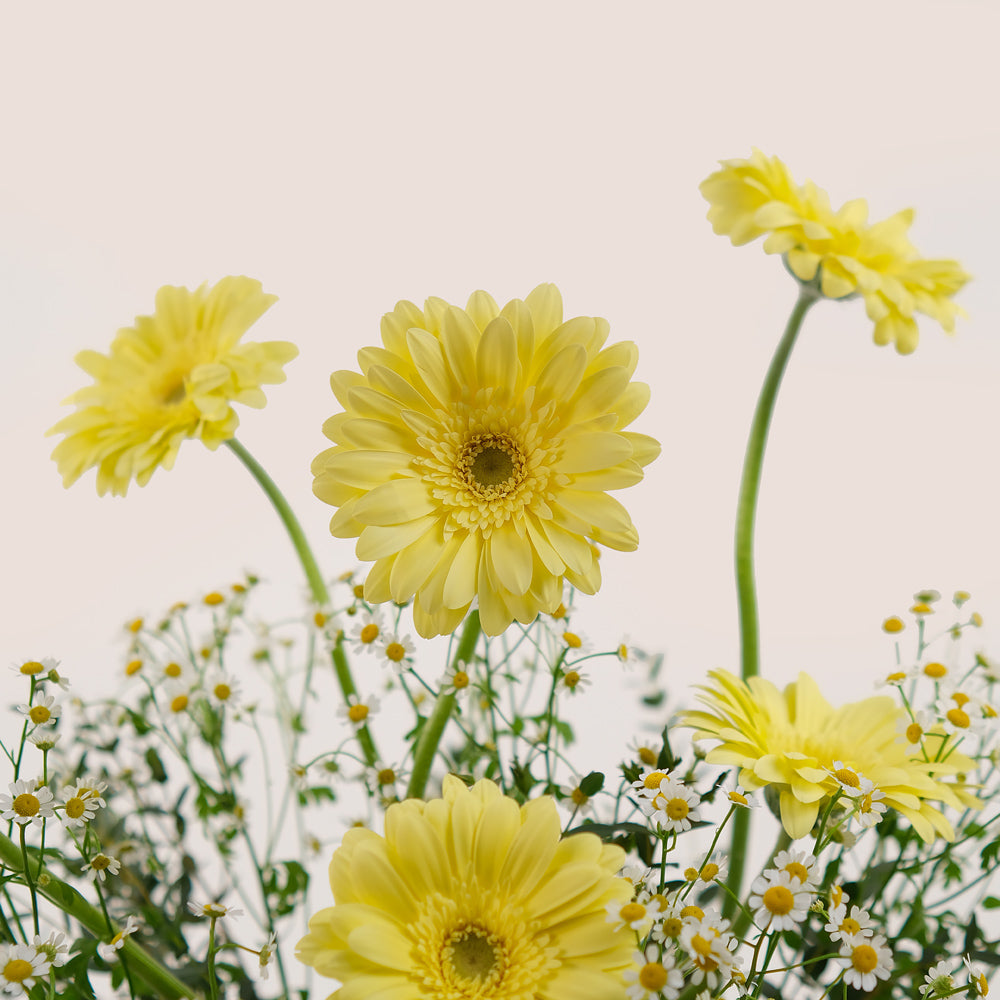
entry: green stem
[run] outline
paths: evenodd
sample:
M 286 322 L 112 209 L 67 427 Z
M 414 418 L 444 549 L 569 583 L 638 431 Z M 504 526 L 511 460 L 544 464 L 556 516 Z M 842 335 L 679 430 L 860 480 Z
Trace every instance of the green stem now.
M 754 414 L 745 454 L 737 509 L 735 543 L 735 559 L 741 642 L 741 671 L 744 680 L 759 673 L 759 633 L 753 547 L 754 527 L 764 453 L 770 424 L 778 391 L 788 360 L 806 313 L 817 298 L 818 292 L 810 286 L 801 286 L 800 294 L 766 374 Z
M 330 607 L 330 595 L 301 525 L 288 502 L 272 478 L 240 442 L 231 437 L 225 443 L 258 483 L 274 507 L 287 531 L 304 570 L 314 602 L 320 610 Z M 345 701 L 357 692 L 343 646 L 343 639 L 339 636 L 333 651 L 333 662 L 336 675 Z M 373 766 L 379 757 L 371 734 L 366 726 L 359 730 L 357 735 L 368 764 Z
M 455 696 L 453 692 L 442 691 L 438 696 L 434 709 L 422 728 L 414 754 L 414 764 L 407 790 L 407 797 L 423 798 L 434 758 L 437 752 L 443 732 L 455 704 Z M 481 630 L 479 612 L 474 610 L 467 616 L 453 663 L 471 661 Z
M 34 882 L 39 893 L 77 921 L 97 938 L 104 940 L 108 934 L 106 923 L 100 911 L 84 899 L 77 890 L 35 864 Z M 128 937 L 123 943 L 123 952 L 127 957 L 131 969 L 160 997 L 199 1000 L 199 995 L 193 992 L 139 945 Z M 0 834 L 0 863 L 26 879 L 30 877 L 18 846 L 5 835 Z

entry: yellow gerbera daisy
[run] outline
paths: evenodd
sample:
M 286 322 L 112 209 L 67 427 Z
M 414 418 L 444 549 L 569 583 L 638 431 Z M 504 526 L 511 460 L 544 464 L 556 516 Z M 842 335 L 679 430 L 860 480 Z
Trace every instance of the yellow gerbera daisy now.
M 233 436 L 240 420 L 230 404 L 239 402 L 259 409 L 267 402 L 260 385 L 284 382 L 282 366 L 299 353 L 293 344 L 281 341 L 238 343 L 249 327 L 278 299 L 263 292 L 259 281 L 230 275 L 211 287 L 205 284 L 194 290 L 166 285 L 157 292 L 155 314 L 137 317 L 133 327 L 120 329 L 107 354 L 85 350 L 74 360 L 95 382 L 77 391 L 64 402 L 77 404 L 76 412 L 64 418 L 46 433 L 66 435 L 52 453 L 67 487 L 93 466 L 97 467 L 97 492 L 124 496 L 133 479 L 143 487 L 158 467 L 171 468 L 183 439 L 197 437 L 213 450 Z
M 894 342 L 898 353 L 911 353 L 919 342 L 914 312 L 924 313 L 937 321 L 950 334 L 960 310 L 950 299 L 970 278 L 955 260 L 924 260 L 906 235 L 914 215 L 908 209 L 876 224 L 868 224 L 868 208 L 864 199 L 851 200 L 834 212 L 827 193 L 810 182 L 798 187 L 783 162 L 754 148 L 751 158 L 721 161 L 722 169 L 710 175 L 699 188 L 710 205 L 708 216 L 716 233 L 729 236 L 734 245 L 742 245 L 765 234 L 764 251 L 784 255 L 790 271 L 803 282 L 818 280 L 821 293 L 828 298 L 839 299 L 856 294 L 863 296 L 868 316 L 875 322 L 874 339 L 879 346 Z
M 822 802 L 841 787 L 834 772 L 840 770 L 868 778 L 885 797 L 882 801 L 907 817 L 921 837 L 930 843 L 938 834 L 951 841 L 955 835 L 949 822 L 931 802 L 940 802 L 961 809 L 981 805 L 960 780 L 948 783 L 940 779 L 974 770 L 974 761 L 945 745 L 937 756 L 945 759 L 925 761 L 923 753 L 898 735 L 897 721 L 903 712 L 891 697 L 873 697 L 835 709 L 825 700 L 814 680 L 804 672 L 782 692 L 758 675 L 745 682 L 725 671 L 711 671 L 712 686 L 700 686 L 699 698 L 710 710 L 688 711 L 680 723 L 696 730 L 693 739 L 716 739 L 721 743 L 707 754 L 708 762 L 741 768 L 738 779 L 743 788 L 756 789 L 771 784 L 780 792 L 781 822 L 792 838 L 805 837 L 813 828 Z
M 345 410 L 324 423 L 324 433 L 336 444 L 313 461 L 315 494 L 338 509 L 329 526 L 336 537 L 358 537 L 357 557 L 375 561 L 365 583 L 365 599 L 371 603 L 413 601 L 416 630 L 425 637 L 453 632 L 477 597 L 484 632 L 496 636 L 515 619 L 525 624 L 560 606 L 564 580 L 591 595 L 601 584 L 596 543 L 620 550 L 635 550 L 638 537 L 626 509 L 606 492 L 636 484 L 660 449 L 652 438 L 625 430 L 649 402 L 649 386 L 631 380 L 639 355 L 635 343 L 624 342 L 603 348 L 610 327 L 604 319 L 578 316 L 563 323 L 562 299 L 554 285 L 543 285 L 500 308 L 487 292 L 474 292 L 464 310 L 432 297 L 422 310 L 405 300 L 382 318 L 382 348 L 364 348 L 358 355 L 361 372 L 337 371 L 331 377 L 332 390 Z
M 320 973 L 343 982 L 330 1000 L 461 1000 L 597 1000 L 625 995 L 624 970 L 629 967 L 635 936 L 625 928 L 615 930 L 605 914 L 610 903 L 624 904 L 631 896 L 632 884 L 614 875 L 624 862 L 624 851 L 587 832 L 560 839 L 560 821 L 554 801 L 549 795 L 520 806 L 487 779 L 469 789 L 455 776 L 445 778 L 442 798 L 427 802 L 411 799 L 388 807 L 384 837 L 359 827 L 348 831 L 330 863 L 330 878 L 335 904 L 311 917 L 308 934 L 297 945 L 297 956 Z

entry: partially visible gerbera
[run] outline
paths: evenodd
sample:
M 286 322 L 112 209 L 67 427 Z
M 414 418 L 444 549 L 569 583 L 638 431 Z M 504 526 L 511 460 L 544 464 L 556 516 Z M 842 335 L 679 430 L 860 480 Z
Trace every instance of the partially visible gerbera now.
M 330 380 L 342 409 L 322 429 L 335 444 L 313 461 L 314 493 L 338 509 L 329 528 L 336 537 L 358 537 L 357 557 L 374 563 L 364 583 L 367 603 L 412 601 L 417 632 L 424 637 L 452 633 L 476 600 L 484 632 L 496 636 L 515 620 L 528 624 L 541 612 L 552 613 L 561 605 L 565 581 L 589 595 L 601 585 L 597 545 L 630 552 L 637 547 L 638 535 L 625 508 L 608 493 L 637 483 L 660 449 L 656 440 L 626 429 L 647 405 L 648 386 L 631 381 L 639 355 L 634 342 L 605 345 L 610 325 L 602 318 L 576 317 L 564 322 L 562 297 L 554 285 L 542 285 L 501 308 L 487 292 L 474 292 L 464 310 L 432 297 L 422 310 L 405 300 L 382 318 L 382 347 L 364 348 L 358 355 L 361 372 L 337 371 Z
M 529 997 L 618 996 L 625 994 L 624 972 L 630 965 L 635 933 L 609 925 L 605 908 L 614 901 L 623 905 L 632 897 L 632 884 L 614 876 L 626 859 L 623 851 L 586 832 L 561 839 L 559 813 L 552 797 L 541 797 L 521 806 L 490 781 L 482 779 L 469 789 L 454 775 L 444 780 L 443 797 L 426 802 L 411 798 L 386 810 L 384 838 L 367 829 L 349 829 L 329 866 L 335 905 L 312 916 L 309 933 L 297 945 L 298 958 L 321 974 L 349 983 L 331 996 L 383 996 L 476 997 L 485 1000 L 519 1000 Z
M 874 322 L 874 341 L 881 346 L 893 342 L 901 355 L 914 351 L 919 337 L 913 313 L 920 312 L 939 322 L 949 334 L 960 311 L 951 298 L 970 278 L 955 260 L 922 259 L 907 236 L 914 212 L 909 209 L 870 225 L 865 199 L 855 199 L 834 210 L 826 192 L 809 182 L 798 186 L 782 161 L 754 149 L 750 158 L 721 161 L 721 168 L 704 181 L 699 189 L 710 204 L 708 216 L 716 233 L 729 236 L 734 245 L 745 244 L 763 235 L 765 252 L 783 254 L 789 270 L 803 283 L 816 281 L 823 296 L 834 299 L 862 295 L 869 318 Z
M 889 696 L 873 697 L 835 709 L 824 698 L 814 680 L 803 672 L 783 693 L 763 678 L 751 677 L 747 683 L 725 671 L 711 671 L 712 686 L 703 686 L 698 697 L 709 709 L 686 712 L 681 722 L 695 730 L 694 740 L 713 739 L 720 742 L 705 758 L 711 763 L 740 767 L 739 780 L 745 788 L 756 789 L 771 784 L 780 794 L 781 822 L 792 838 L 805 837 L 813 827 L 822 801 L 842 789 L 833 771 L 846 769 L 865 775 L 884 795 L 883 803 L 907 816 L 920 836 L 929 842 L 939 835 L 949 840 L 955 838 L 952 826 L 933 803 L 942 803 L 961 809 L 982 806 L 960 783 L 942 780 L 974 769 L 975 763 L 949 746 L 943 749 L 942 760 L 925 760 L 919 748 L 899 740 L 896 727 L 901 710 Z
M 94 381 L 65 400 L 78 406 L 76 412 L 64 418 L 47 432 L 66 435 L 52 453 L 67 488 L 91 467 L 96 467 L 98 494 L 125 495 L 132 480 L 144 487 L 158 467 L 171 469 L 183 440 L 196 437 L 212 450 L 234 435 L 239 421 L 233 402 L 259 408 L 267 403 L 261 385 L 284 382 L 282 367 L 299 353 L 293 344 L 281 341 L 238 343 L 247 330 L 277 299 L 263 292 L 259 281 L 230 275 L 209 288 L 206 283 L 194 290 L 166 285 L 157 292 L 154 315 L 137 317 L 133 327 L 119 329 L 107 355 L 86 349 L 74 360 Z

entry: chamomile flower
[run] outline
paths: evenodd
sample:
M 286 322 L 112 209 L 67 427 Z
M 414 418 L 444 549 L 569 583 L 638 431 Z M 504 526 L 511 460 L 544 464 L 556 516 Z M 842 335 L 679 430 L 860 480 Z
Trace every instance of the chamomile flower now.
M 365 775 L 370 785 L 374 786 L 383 791 L 394 788 L 397 781 L 401 780 L 405 776 L 397 764 L 389 764 L 377 760 L 374 765 L 366 769 Z
M 241 908 L 226 906 L 218 902 L 198 903 L 190 900 L 187 905 L 189 910 L 197 917 L 215 919 L 219 919 L 225 917 L 237 917 L 242 916 L 244 911 Z
M 868 912 L 856 905 L 852 905 L 848 915 L 847 904 L 848 900 L 846 894 L 841 893 L 842 902 L 831 906 L 828 915 L 828 921 L 824 928 L 833 941 L 847 942 L 851 940 L 858 940 L 872 937 L 875 933 L 872 919 Z
M 442 693 L 448 693 L 460 698 L 468 694 L 472 687 L 473 682 L 469 671 L 469 667 L 467 663 L 459 661 L 448 668 L 438 681 Z
M 34 934 L 33 944 L 36 952 L 43 953 L 53 967 L 61 967 L 69 961 L 69 945 L 63 932 L 52 932 L 47 939 L 43 940 L 40 934 Z
M 591 684 L 591 680 L 589 676 L 575 669 L 571 668 L 563 671 L 558 683 L 558 690 L 572 694 L 581 693 L 585 688 Z
M 842 792 L 852 798 L 865 794 L 872 789 L 874 783 L 863 775 L 840 760 L 834 760 L 831 767 L 827 769 L 837 782 Z
M 0 944 L 0 986 L 5 996 L 15 997 L 25 995 L 35 986 L 36 980 L 46 975 L 52 965 L 46 952 L 26 943 L 18 944 Z
M 728 858 L 722 853 L 716 853 L 699 868 L 689 868 L 684 873 L 687 881 L 691 882 L 700 881 L 706 883 L 725 880 L 728 874 Z
M 638 890 L 642 890 L 645 886 L 650 876 L 656 874 L 654 870 L 644 865 L 632 862 L 623 867 L 619 873 L 619 877 L 628 880 Z
M 755 910 L 754 919 L 760 928 L 772 931 L 792 930 L 806 917 L 813 896 L 812 890 L 783 870 L 763 874 L 752 882 L 749 903 L 750 908 Z
M 585 793 L 580 786 L 581 779 L 577 776 L 573 776 L 572 782 L 562 785 L 559 789 L 565 799 L 564 803 L 575 815 L 583 815 L 594 810 L 593 798 Z
M 684 984 L 684 975 L 676 966 L 676 960 L 673 954 L 668 952 L 661 955 L 658 959 L 638 951 L 633 955 L 634 965 L 624 972 L 625 981 L 629 984 L 626 990 L 627 997 L 631 1000 L 676 1000 Z
M 733 782 L 726 790 L 727 800 L 731 803 L 742 808 L 753 809 L 759 807 L 760 803 L 750 792 L 746 790 L 737 782 Z
M 643 772 L 637 781 L 632 782 L 632 787 L 636 789 L 640 796 L 650 800 L 655 798 L 663 782 L 669 778 L 670 771 L 663 769 L 653 769 Z
M 50 658 L 43 658 L 39 660 L 30 659 L 19 661 L 11 665 L 10 670 L 23 676 L 34 677 L 38 677 L 43 674 L 47 674 L 58 667 L 60 661 Z
M 675 900 L 667 901 L 665 907 L 661 908 L 650 935 L 654 941 L 664 945 L 678 941 L 685 926 L 685 919 L 682 915 L 682 906 Z
M 765 871 L 765 875 L 774 872 L 785 872 L 794 880 L 798 881 L 802 886 L 810 891 L 815 891 L 819 876 L 814 855 L 804 850 L 789 849 L 778 852 L 773 859 L 773 867 Z
M 627 927 L 642 936 L 646 934 L 652 923 L 652 916 L 647 905 L 638 901 L 630 900 L 625 902 L 613 901 L 606 905 L 607 921 L 612 924 L 615 931 Z
M 206 687 L 209 697 L 213 704 L 220 708 L 225 706 L 234 707 L 239 703 L 241 692 L 239 682 L 233 677 L 223 671 L 214 671 L 206 680 Z
M 643 809 L 663 830 L 676 833 L 684 832 L 692 827 L 692 824 L 700 819 L 697 810 L 700 798 L 696 792 L 675 779 L 666 779 L 660 786 L 655 799 L 641 801 Z
M 94 818 L 99 807 L 103 804 L 104 800 L 92 793 L 92 789 L 86 784 L 82 786 L 78 785 L 71 787 L 67 787 L 64 791 L 62 801 L 62 813 L 64 825 L 68 828 L 83 827 Z
M 379 710 L 379 699 L 371 695 L 362 702 L 357 694 L 347 695 L 347 702 L 338 706 L 336 713 L 338 717 L 346 719 L 356 730 L 365 726 L 369 718 Z
M 897 721 L 897 730 L 907 743 L 914 746 L 919 745 L 924 736 L 933 729 L 936 723 L 936 719 L 930 711 L 923 709 L 914 711 L 912 719 L 909 715 L 901 714 Z
M 38 691 L 35 695 L 31 703 L 18 705 L 17 710 L 27 716 L 28 720 L 37 727 L 50 726 L 55 725 L 61 713 L 61 706 L 56 703 L 54 695 L 45 696 L 44 692 Z
M 843 979 L 848 985 L 865 992 L 873 991 L 880 980 L 888 980 L 893 968 L 893 958 L 891 950 L 886 944 L 885 938 L 880 935 L 869 938 L 849 938 L 842 941 L 840 956 L 835 960 L 844 968 Z
M 359 615 L 357 620 L 352 626 L 349 633 L 349 638 L 353 645 L 353 650 L 356 655 L 377 650 L 379 640 L 383 633 L 383 625 L 380 613 L 364 611 Z
M 714 990 L 723 982 L 729 979 L 733 969 L 743 960 L 731 950 L 735 943 L 732 933 L 728 930 L 729 924 L 716 910 L 711 909 L 699 919 L 686 920 L 681 933 L 680 944 L 693 963 L 693 972 L 689 981 L 696 986 L 704 981 L 708 988 Z
M 401 673 L 406 667 L 405 661 L 414 655 L 415 649 L 412 641 L 408 635 L 400 637 L 397 633 L 384 633 L 376 651 L 380 659 L 397 673 Z
M 946 961 L 942 961 L 931 967 L 927 972 L 923 983 L 919 988 L 920 994 L 931 999 L 950 995 L 956 986 L 953 975 L 949 972 L 947 967 L 950 963 Z
M 19 780 L 9 784 L 9 794 L 0 794 L 0 819 L 14 822 L 24 826 L 30 824 L 40 826 L 43 820 L 54 816 L 54 798 L 50 789 L 44 785 L 39 786 L 37 780 Z
M 61 734 L 47 729 L 36 730 L 27 739 L 42 751 L 49 751 L 53 749 L 61 738 Z
M 970 985 L 975 987 L 977 995 L 981 997 L 986 997 L 989 991 L 989 985 L 986 976 L 978 965 L 972 962 L 970 956 L 967 955 L 963 957 L 963 961 L 969 973 L 970 979 Z
M 98 879 L 103 882 L 109 872 L 113 876 L 119 875 L 121 864 L 117 859 L 103 853 L 98 853 L 86 864 L 82 866 L 81 872 L 87 872 L 90 879 L 96 883 Z
M 117 957 L 117 952 L 123 947 L 125 940 L 139 929 L 138 919 L 133 915 L 129 915 L 124 926 L 114 936 L 109 942 L 99 944 L 97 948 L 98 953 L 105 962 L 110 962 Z
M 855 800 L 856 815 L 862 827 L 866 829 L 873 827 L 880 822 L 887 808 L 883 801 L 885 797 L 883 792 L 874 788 L 862 795 Z
M 258 974 L 261 981 L 266 981 L 269 977 L 269 967 L 274 960 L 276 951 L 276 935 L 273 931 L 258 953 L 259 963 L 258 970 Z
M 627 748 L 636 760 L 645 767 L 656 767 L 662 742 L 651 739 L 643 739 L 635 737 L 627 744 Z

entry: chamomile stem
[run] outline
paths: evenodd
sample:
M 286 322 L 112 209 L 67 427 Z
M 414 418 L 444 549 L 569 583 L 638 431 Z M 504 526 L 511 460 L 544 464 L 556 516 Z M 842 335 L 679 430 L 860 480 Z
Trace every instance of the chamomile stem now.
M 231 437 L 225 443 L 258 483 L 272 504 L 287 531 L 304 570 L 316 608 L 324 609 L 330 606 L 330 595 L 301 525 L 288 502 L 272 478 L 240 442 Z M 334 669 L 345 701 L 357 692 L 343 646 L 343 638 L 338 638 L 332 653 Z M 373 765 L 379 758 L 371 733 L 366 725 L 358 731 L 357 737 L 369 766 Z
M 452 691 L 442 690 L 429 717 L 422 728 L 414 754 L 413 766 L 406 796 L 420 798 L 424 795 L 434 758 L 437 752 L 443 732 L 455 704 L 455 695 Z M 479 611 L 472 611 L 466 619 L 453 662 L 470 662 L 481 631 Z

